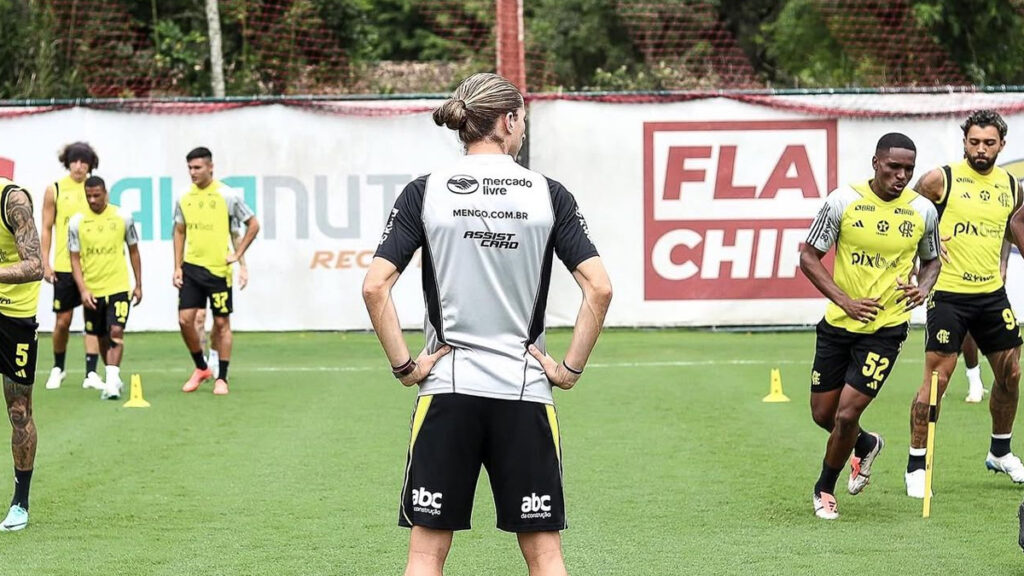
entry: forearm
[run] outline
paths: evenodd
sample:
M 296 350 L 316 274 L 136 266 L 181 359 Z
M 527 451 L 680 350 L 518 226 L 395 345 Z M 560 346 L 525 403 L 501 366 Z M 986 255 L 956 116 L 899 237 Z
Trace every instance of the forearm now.
M 78 289 L 79 293 L 83 293 L 87 291 L 82 270 L 80 255 L 78 252 L 71 252 L 70 255 L 72 275 Z
M 570 343 L 564 358 L 565 364 L 576 370 L 582 370 L 585 366 L 601 332 L 610 302 L 610 293 L 606 296 L 592 289 L 584 289 L 583 298 L 574 326 Z
M 180 231 L 176 225 L 173 235 L 174 263 L 175 269 L 182 268 L 185 237 L 184 232 Z
M 834 303 L 841 306 L 843 302 L 850 299 L 849 295 L 844 292 L 835 282 L 831 275 L 821 262 L 820 258 L 803 250 L 800 259 L 800 267 L 802 271 L 811 283 L 827 298 Z
M 137 247 L 133 247 L 129 249 L 129 257 L 133 271 L 136 287 L 141 287 L 142 283 L 142 270 L 140 253 Z
M 5 284 L 19 284 L 41 280 L 43 272 L 41 262 L 38 258 L 33 260 L 22 261 L 8 267 L 0 268 L 0 283 Z
M 242 268 L 246 268 L 247 266 L 244 255 L 244 251 L 240 253 L 239 252 L 242 237 L 233 233 L 231 237 L 233 247 L 235 252 L 239 254 L 238 262 Z
M 51 228 L 44 225 L 41 234 L 40 244 L 41 250 L 41 262 L 48 265 L 50 261 L 51 232 Z
M 376 289 L 363 292 L 366 307 L 376 334 L 391 366 L 398 366 L 409 360 L 411 356 L 403 336 L 395 306 L 390 294 L 390 286 L 385 289 Z
M 939 258 L 934 259 L 926 262 L 923 262 L 918 273 L 918 287 L 922 294 L 928 295 L 936 283 L 941 266 L 941 262 Z
M 255 217 L 253 217 L 245 223 L 247 224 L 245 233 L 235 246 L 236 255 L 241 258 L 255 238 L 259 231 L 260 227 L 258 222 Z

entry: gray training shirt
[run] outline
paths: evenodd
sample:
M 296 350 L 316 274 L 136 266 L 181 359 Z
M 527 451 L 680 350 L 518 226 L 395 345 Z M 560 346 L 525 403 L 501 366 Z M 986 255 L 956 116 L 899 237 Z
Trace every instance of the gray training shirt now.
M 424 324 L 428 351 L 435 351 L 447 343 L 453 351 L 441 358 L 420 386 L 419 395 L 451 393 L 552 404 L 551 387 L 538 361 L 526 350 L 530 343 L 545 351 L 544 319 L 554 253 L 570 271 L 587 259 L 598 255 L 573 196 L 559 183 L 516 164 L 509 155 L 466 155 L 451 167 L 417 179 L 407 185 L 393 207 L 375 255 L 389 260 L 402 272 L 418 247 L 422 247 L 422 277 L 426 311 Z

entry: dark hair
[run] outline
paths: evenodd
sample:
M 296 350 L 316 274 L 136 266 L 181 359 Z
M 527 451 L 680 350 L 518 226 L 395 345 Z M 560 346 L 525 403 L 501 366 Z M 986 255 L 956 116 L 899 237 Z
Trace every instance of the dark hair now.
M 101 177 L 97 176 L 90 176 L 85 180 L 84 185 L 85 188 L 101 186 L 105 191 L 106 189 L 105 181 Z
M 496 120 L 509 112 L 515 113 L 524 106 L 524 100 L 518 89 L 506 79 L 496 74 L 488 73 L 477 73 L 463 80 L 449 99 L 433 111 L 432 118 L 438 126 L 446 126 L 450 129 L 458 131 L 460 140 L 467 145 L 492 137 Z
M 61 163 L 66 169 L 70 169 L 70 164 L 77 161 L 82 161 L 88 164 L 90 172 L 98 168 L 99 164 L 98 156 L 93 148 L 86 142 L 79 141 L 67 145 L 59 152 L 58 158 Z
M 983 110 L 976 110 L 971 113 L 961 126 L 965 138 L 969 130 L 973 126 L 983 127 L 992 126 L 996 127 L 1001 139 L 1005 139 L 1009 127 L 999 113 L 993 110 L 985 109 Z
M 904 149 L 916 152 L 916 147 L 913 141 L 905 134 L 892 132 L 884 135 L 878 140 L 876 147 L 876 153 L 881 152 L 887 152 L 892 148 L 897 148 Z
M 204 147 L 197 147 L 190 151 L 186 156 L 186 160 L 189 161 L 196 159 L 204 158 L 212 161 L 212 152 L 208 148 Z

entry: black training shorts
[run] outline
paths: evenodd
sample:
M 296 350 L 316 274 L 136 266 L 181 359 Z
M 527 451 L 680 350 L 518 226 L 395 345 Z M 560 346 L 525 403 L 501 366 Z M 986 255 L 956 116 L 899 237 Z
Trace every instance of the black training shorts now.
M 208 300 L 213 316 L 229 316 L 233 310 L 232 288 L 227 284 L 227 279 L 214 275 L 204 267 L 184 262 L 182 266 L 183 276 L 183 284 L 179 291 L 179 310 L 190 309 L 201 309 L 206 308 Z
M 81 305 L 81 297 L 77 285 L 71 272 L 56 272 L 56 278 L 53 285 L 54 293 L 53 306 L 52 308 L 55 313 L 70 311 Z
M 817 325 L 816 349 L 811 376 L 811 393 L 837 390 L 846 384 L 871 397 L 875 397 L 889 375 L 909 332 L 909 324 L 882 328 L 871 334 L 855 333 L 830 325 L 823 319 Z
M 0 373 L 16 383 L 29 386 L 33 385 L 35 375 L 38 343 L 36 330 L 38 326 L 35 317 L 25 318 L 13 318 L 0 314 Z
M 130 310 L 130 300 L 127 292 L 123 292 L 104 297 L 96 298 L 96 311 L 84 306 L 85 330 L 87 334 L 102 336 L 107 335 L 113 326 L 125 327 Z
M 954 354 L 959 354 L 966 333 L 970 332 L 982 353 L 988 354 L 1021 346 L 1022 342 L 1019 326 L 1009 302 L 1004 287 L 993 292 L 980 294 L 962 294 L 935 290 L 927 305 L 927 333 L 926 350 Z
M 487 469 L 497 513 L 497 528 L 510 532 L 558 531 L 566 528 L 558 425 L 554 406 L 534 402 L 494 399 L 453 393 L 418 397 L 412 420 L 411 435 L 398 524 L 408 527 L 413 525 L 442 530 L 469 530 L 474 497 L 481 465 Z

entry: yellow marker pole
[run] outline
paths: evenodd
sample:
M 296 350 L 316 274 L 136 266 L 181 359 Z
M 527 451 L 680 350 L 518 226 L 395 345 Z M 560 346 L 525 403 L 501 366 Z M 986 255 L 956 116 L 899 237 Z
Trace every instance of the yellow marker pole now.
M 934 443 L 935 427 L 937 419 L 937 402 L 938 372 L 933 370 L 930 383 L 928 426 L 926 449 L 925 480 L 923 508 L 922 518 L 929 518 L 931 505 L 932 481 L 934 453 Z

